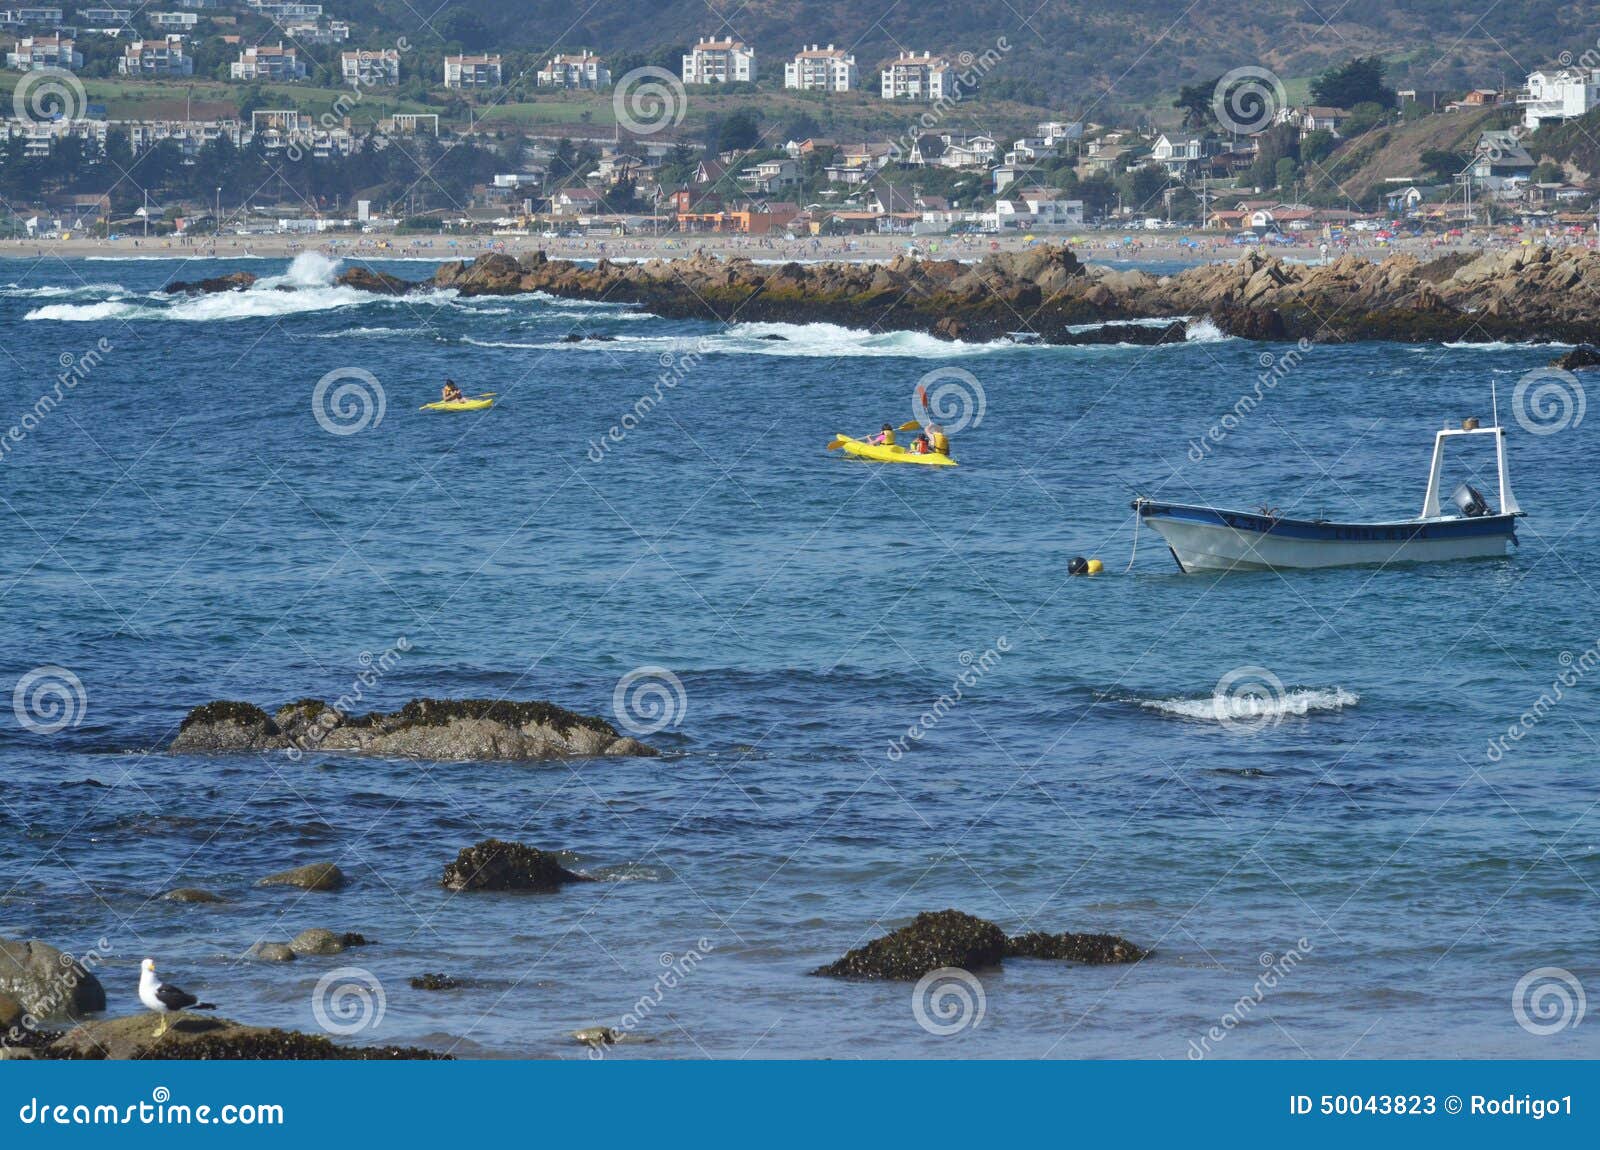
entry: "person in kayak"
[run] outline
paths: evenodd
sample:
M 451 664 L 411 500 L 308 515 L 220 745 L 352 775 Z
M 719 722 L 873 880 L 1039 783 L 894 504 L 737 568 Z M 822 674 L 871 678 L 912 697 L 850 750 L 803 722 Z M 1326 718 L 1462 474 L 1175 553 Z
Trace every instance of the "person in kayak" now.
M 880 433 L 869 438 L 868 443 L 889 447 L 895 446 L 895 432 L 892 424 L 884 423 Z
M 447 378 L 442 389 L 441 396 L 441 402 L 456 402 L 461 401 L 464 397 L 462 392 L 452 379 Z
M 930 423 L 925 426 L 925 437 L 928 441 L 930 450 L 934 453 L 949 456 L 949 441 L 945 432 L 936 424 Z
M 911 446 L 911 451 L 916 454 L 929 454 L 932 450 L 929 438 L 927 434 L 919 434 L 913 442 Z

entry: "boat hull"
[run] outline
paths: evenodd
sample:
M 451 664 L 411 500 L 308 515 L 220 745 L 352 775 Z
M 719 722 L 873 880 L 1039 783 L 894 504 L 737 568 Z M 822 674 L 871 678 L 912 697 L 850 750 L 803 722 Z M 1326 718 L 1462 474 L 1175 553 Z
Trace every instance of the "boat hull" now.
M 1135 507 L 1144 522 L 1157 531 L 1168 544 L 1180 568 L 1187 573 L 1215 571 L 1298 569 L 1440 561 L 1505 556 L 1507 542 L 1515 542 L 1515 514 L 1367 523 L 1291 519 L 1195 505 L 1163 504 L 1141 500 Z

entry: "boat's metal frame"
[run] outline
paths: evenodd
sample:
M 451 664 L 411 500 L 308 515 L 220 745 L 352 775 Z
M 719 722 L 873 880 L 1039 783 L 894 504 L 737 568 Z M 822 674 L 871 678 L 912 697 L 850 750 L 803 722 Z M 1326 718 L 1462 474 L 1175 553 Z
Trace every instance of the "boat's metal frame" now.
M 1414 519 L 1366 522 L 1289 518 L 1270 510 L 1252 512 L 1204 505 L 1173 503 L 1137 497 L 1132 505 L 1141 522 L 1153 527 L 1166 541 L 1180 569 L 1186 573 L 1209 571 L 1300 569 L 1358 565 L 1423 562 L 1505 555 L 1506 542 L 1516 543 L 1515 520 L 1524 515 L 1511 490 L 1503 427 L 1475 427 L 1469 425 L 1437 431 L 1429 476 L 1420 516 Z M 1443 514 L 1440 505 L 1440 487 L 1446 443 L 1454 438 L 1493 435 L 1497 462 L 1498 512 L 1474 516 Z

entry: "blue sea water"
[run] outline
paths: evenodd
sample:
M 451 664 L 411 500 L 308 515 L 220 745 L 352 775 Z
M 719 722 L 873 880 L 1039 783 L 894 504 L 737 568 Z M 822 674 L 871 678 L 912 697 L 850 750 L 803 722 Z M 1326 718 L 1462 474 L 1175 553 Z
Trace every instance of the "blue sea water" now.
M 666 321 L 628 308 L 534 297 L 382 299 L 331 285 L 332 265 L 311 255 L 288 261 L 7 261 L 0 274 L 6 440 L 0 494 L 6 525 L 0 687 L 29 686 L 0 719 L 0 937 L 37 937 L 94 960 L 115 1014 L 133 1011 L 140 958 L 242 1021 L 316 1029 L 342 986 L 357 1042 L 410 1042 L 480 1057 L 586 1057 L 569 1031 L 604 1024 L 630 1032 L 610 1057 L 1567 1057 L 1600 1055 L 1600 1019 L 1579 1020 L 1600 980 L 1600 788 L 1595 781 L 1595 421 L 1533 435 L 1512 417 L 1515 383 L 1554 354 L 1549 347 L 1317 346 L 1301 352 L 1216 335 L 1179 347 L 1027 348 L 818 327 Z M 1154 534 L 1133 535 L 1132 493 L 1366 519 L 1416 514 L 1435 428 L 1490 411 L 1493 384 L 1508 433 L 1522 545 L 1504 560 L 1282 574 L 1182 576 Z M 328 756 L 175 757 L 163 751 L 189 707 L 218 697 L 275 704 L 361 692 L 363 710 L 422 696 L 543 698 L 613 719 L 618 682 L 643 667 L 670 724 L 648 737 L 663 757 L 532 765 L 397 762 Z M 806 972 L 925 911 L 952 906 L 1021 931 L 1111 931 L 1155 950 L 1137 966 L 1091 967 L 1018 959 L 945 989 L 833 982 Z M 911 418 L 918 380 L 967 404 L 953 469 L 875 466 L 822 450 L 829 438 Z M 460 848 L 493 835 L 557 851 L 598 882 L 548 896 L 450 895 L 438 874 Z M 364 932 L 376 945 L 281 966 L 243 958 L 250 946 L 316 926 Z M 266 873 L 325 859 L 351 876 L 344 892 L 308 895 L 253 885 Z M 246 293 L 168 298 L 162 284 L 243 268 L 268 277 Z M 447 375 L 499 402 L 473 415 L 419 412 Z M 1271 369 L 1282 378 L 1205 452 L 1194 445 Z M 1493 460 L 1468 454 L 1448 474 L 1494 492 Z M 1222 681 L 1260 684 L 1265 705 L 1215 706 Z M 23 423 L 71 362 L 79 376 L 53 409 Z M 417 992 L 406 980 L 431 970 L 468 981 L 454 992 Z M 160 901 L 176 885 L 219 891 L 221 906 Z M 1104 575 L 1068 577 L 1076 555 L 1102 558 Z M 425 264 L 376 265 L 418 279 Z

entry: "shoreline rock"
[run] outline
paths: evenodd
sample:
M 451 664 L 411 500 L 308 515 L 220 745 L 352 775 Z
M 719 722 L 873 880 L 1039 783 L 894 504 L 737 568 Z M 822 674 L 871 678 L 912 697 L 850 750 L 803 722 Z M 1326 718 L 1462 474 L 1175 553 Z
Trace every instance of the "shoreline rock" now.
M 337 865 L 325 862 L 308 864 L 264 877 L 256 882 L 256 886 L 288 886 L 307 891 L 320 892 L 330 892 L 342 889 L 347 883 L 346 876 Z
M 471 847 L 462 849 L 455 860 L 444 867 L 440 885 L 452 891 L 501 891 L 552 892 L 569 883 L 596 881 L 588 877 L 577 874 L 562 867 L 555 854 L 517 843 L 488 838 Z
M 36 1057 L 46 1059 L 133 1060 L 448 1060 L 453 1056 L 415 1047 L 387 1046 L 370 1047 L 337 1045 L 324 1036 L 276 1028 L 251 1026 L 222 1017 L 176 1014 L 167 1033 L 159 1040 L 152 1037 L 157 1018 L 152 1012 L 82 1024 L 47 1043 L 31 1048 Z
M 658 752 L 635 739 L 623 735 L 602 718 L 578 714 L 547 702 L 531 701 L 413 699 L 396 712 L 349 715 L 319 700 L 308 699 L 285 705 L 272 715 L 254 704 L 219 700 L 190 710 L 168 750 L 172 753 L 256 753 L 269 751 L 322 752 L 447 761 L 535 761 L 584 757 L 655 756 Z
M 1151 952 L 1116 935 L 1032 932 L 1008 938 L 999 926 L 958 910 L 920 913 L 911 923 L 850 951 L 839 960 L 811 971 L 811 975 L 857 980 L 915 981 L 936 970 L 950 966 L 969 971 L 1000 966 L 1004 958 L 1033 958 L 1074 961 L 1086 964 L 1134 963 L 1148 957 Z
M 37 940 L 22 941 L 0 938 L 0 993 L 17 1003 L 26 1014 L 42 1021 L 74 1020 L 106 1009 L 106 992 L 99 980 L 74 958 L 55 947 Z

